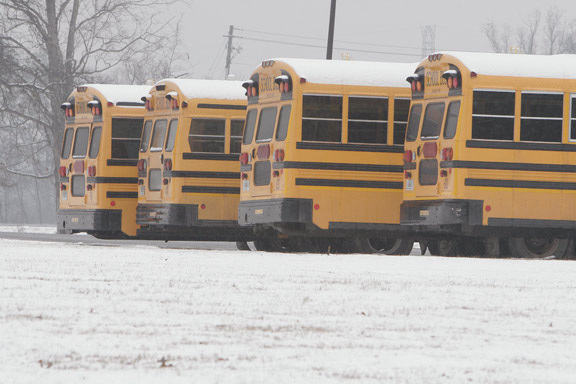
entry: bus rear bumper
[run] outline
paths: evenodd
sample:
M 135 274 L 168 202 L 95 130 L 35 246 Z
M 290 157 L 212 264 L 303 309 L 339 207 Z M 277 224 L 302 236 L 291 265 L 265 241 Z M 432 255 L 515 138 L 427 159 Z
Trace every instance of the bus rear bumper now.
M 97 210 L 59 210 L 57 227 L 58 233 L 82 232 L 85 231 L 90 232 L 94 231 L 103 232 L 117 232 L 121 231 L 122 221 L 122 210 L 111 210 L 99 209 Z
M 136 223 L 140 225 L 159 225 L 182 226 L 193 226 L 198 225 L 198 205 L 192 204 L 137 204 Z
M 313 199 L 303 199 L 287 198 L 285 199 L 276 199 L 245 201 L 241 201 L 239 205 L 239 210 L 238 223 L 243 226 L 260 224 L 289 223 L 293 223 L 312 224 L 313 212 Z
M 483 213 L 483 202 L 476 200 L 430 200 L 426 201 L 404 201 L 401 205 L 401 215 L 400 220 L 402 225 L 431 226 L 456 225 L 482 225 Z

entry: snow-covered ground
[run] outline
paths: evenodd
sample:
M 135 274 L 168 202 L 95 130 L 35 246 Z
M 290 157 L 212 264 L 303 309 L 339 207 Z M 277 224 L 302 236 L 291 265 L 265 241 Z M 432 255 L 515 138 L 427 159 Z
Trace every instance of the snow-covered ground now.
M 30 233 L 55 234 L 57 231 L 56 226 L 42 225 L 26 225 L 12 224 L 14 225 L 6 224 L 0 224 L 0 232 L 7 232 Z
M 442 383 L 572 383 L 576 382 L 576 262 L 549 260 L 506 260 L 402 256 L 279 254 L 255 252 L 159 249 L 152 246 L 110 247 L 0 240 L 0 383 L 139 383 Z

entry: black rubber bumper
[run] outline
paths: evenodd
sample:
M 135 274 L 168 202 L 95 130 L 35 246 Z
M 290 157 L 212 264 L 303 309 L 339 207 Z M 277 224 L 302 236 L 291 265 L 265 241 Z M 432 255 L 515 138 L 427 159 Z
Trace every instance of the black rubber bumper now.
M 140 225 L 163 225 L 188 227 L 198 225 L 198 205 L 192 204 L 138 204 L 137 206 L 136 223 Z
M 312 199 L 270 199 L 268 200 L 241 201 L 239 205 L 239 212 L 238 223 L 243 226 L 261 224 L 281 224 L 294 223 L 311 224 L 313 215 L 312 213 L 313 207 L 313 203 Z
M 483 205 L 483 201 L 469 200 L 433 200 L 429 201 L 406 201 L 401 204 L 401 225 L 414 225 L 431 226 L 454 225 L 482 225 Z
M 103 231 L 110 232 L 121 231 L 122 219 L 122 210 L 58 210 L 58 221 L 57 228 L 59 233 L 67 232 L 90 231 Z

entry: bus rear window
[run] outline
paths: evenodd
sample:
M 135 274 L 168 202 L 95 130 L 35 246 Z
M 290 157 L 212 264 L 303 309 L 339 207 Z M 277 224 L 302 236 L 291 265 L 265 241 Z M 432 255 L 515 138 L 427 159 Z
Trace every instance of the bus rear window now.
M 98 156 L 100 144 L 102 128 L 100 127 L 94 127 L 92 133 L 90 144 L 89 156 L 92 160 Z
M 473 97 L 472 139 L 491 140 L 498 140 L 513 141 L 514 135 L 515 92 L 511 91 L 488 91 L 474 90 Z
M 148 149 L 151 134 L 152 126 L 152 122 L 153 121 L 150 120 L 146 121 L 144 126 L 142 135 L 140 148 L 140 152 L 146 152 Z
M 138 159 L 138 153 L 142 131 L 143 119 L 114 118 L 112 121 L 112 136 L 111 141 L 112 145 L 111 152 L 112 158 L 125 159 Z
M 164 146 L 166 133 L 167 124 L 167 120 L 158 120 L 155 122 L 154 129 L 152 135 L 152 139 L 150 145 L 150 151 L 155 152 L 162 151 Z
M 74 132 L 73 128 L 67 128 L 64 135 L 63 144 L 62 149 L 61 156 L 63 159 L 67 159 L 70 155 L 73 137 Z
M 174 119 L 172 120 L 171 120 L 166 141 L 166 146 L 165 148 L 167 152 L 172 152 L 174 148 L 177 131 L 178 123 L 178 119 Z
M 450 103 L 448 108 L 443 137 L 446 139 L 451 139 L 455 137 L 459 117 L 460 105 L 460 101 L 455 101 Z
M 421 137 L 424 140 L 437 139 L 440 135 L 441 130 L 444 117 L 445 103 L 433 103 L 427 105 L 425 112 L 424 117 L 422 128 Z
M 349 97 L 348 128 L 348 143 L 364 143 L 387 144 L 388 110 L 388 98 L 360 97 Z
M 221 153 L 225 152 L 225 119 L 192 119 L 189 134 L 189 144 L 191 152 Z
M 261 110 L 256 137 L 256 142 L 262 142 L 271 140 L 273 136 L 276 124 L 277 111 L 277 107 L 269 107 Z
M 248 145 L 246 144 L 251 144 L 253 139 L 254 133 L 257 114 L 257 110 L 256 109 L 252 109 L 247 112 L 245 127 L 244 131 L 243 144 Z
M 341 142 L 342 132 L 342 113 L 343 109 L 341 96 L 329 96 L 303 95 L 303 102 L 302 129 L 302 141 Z
M 277 131 L 276 134 L 276 140 L 281 141 L 285 140 L 287 136 L 290 118 L 291 112 L 291 105 L 284 105 L 281 110 L 280 113 Z
M 89 127 L 82 127 L 78 128 L 77 127 L 74 143 L 72 156 L 75 158 L 85 158 L 87 152 L 89 135 Z
M 416 104 L 411 107 L 410 115 L 408 123 L 406 137 L 406 141 L 412 142 L 415 141 L 418 135 L 418 131 L 420 123 L 422 111 L 422 104 Z
M 230 154 L 241 154 L 242 134 L 244 126 L 244 120 L 231 120 L 230 149 Z

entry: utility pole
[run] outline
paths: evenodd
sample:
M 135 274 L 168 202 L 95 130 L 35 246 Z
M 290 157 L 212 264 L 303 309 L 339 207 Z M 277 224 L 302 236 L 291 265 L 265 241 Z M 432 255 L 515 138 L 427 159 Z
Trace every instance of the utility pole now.
M 336 4 L 336 0 L 331 0 L 330 19 L 329 24 L 329 28 L 328 39 L 327 48 L 326 59 L 328 60 L 332 60 L 333 47 L 334 31 L 335 18 Z
M 231 67 L 233 43 L 234 31 L 234 26 L 230 24 L 228 35 L 224 37 L 228 37 L 227 52 L 226 63 L 225 68 L 226 70 L 225 75 L 225 79 L 227 80 L 230 73 L 230 67 Z

